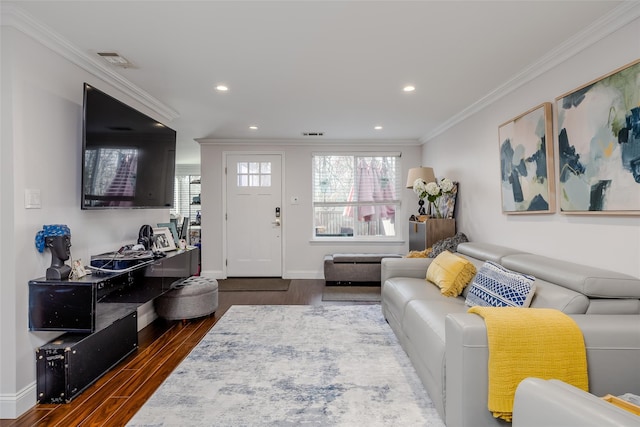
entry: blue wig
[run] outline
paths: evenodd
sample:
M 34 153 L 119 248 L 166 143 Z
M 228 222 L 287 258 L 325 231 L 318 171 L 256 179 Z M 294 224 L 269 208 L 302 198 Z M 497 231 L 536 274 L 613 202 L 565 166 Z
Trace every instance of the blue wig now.
M 66 236 L 71 236 L 70 230 L 68 226 L 63 224 L 53 224 L 51 225 L 44 225 L 42 230 L 38 231 L 35 237 L 35 245 L 39 252 L 43 253 L 45 246 L 45 237 Z

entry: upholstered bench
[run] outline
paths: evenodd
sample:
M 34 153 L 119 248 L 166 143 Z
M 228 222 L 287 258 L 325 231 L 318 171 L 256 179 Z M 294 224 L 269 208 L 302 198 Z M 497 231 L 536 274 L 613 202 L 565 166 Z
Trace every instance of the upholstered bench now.
M 170 290 L 155 300 L 154 305 L 157 314 L 161 317 L 168 320 L 184 320 L 207 316 L 215 312 L 218 307 L 218 284 L 216 279 L 197 276 L 193 276 L 186 279 L 177 281 L 172 285 Z
M 324 275 L 326 285 L 380 285 L 381 258 L 401 258 L 403 255 L 395 254 L 361 254 L 336 254 L 324 256 Z

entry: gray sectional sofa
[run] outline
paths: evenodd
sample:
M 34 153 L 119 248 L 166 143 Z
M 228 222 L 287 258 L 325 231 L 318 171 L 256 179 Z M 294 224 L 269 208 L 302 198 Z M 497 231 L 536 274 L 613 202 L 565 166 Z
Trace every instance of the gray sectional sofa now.
M 487 336 L 484 320 L 477 315 L 467 313 L 465 299 L 469 286 L 460 297 L 443 297 L 438 287 L 425 280 L 427 268 L 433 259 L 412 258 L 382 259 L 381 272 L 383 313 L 412 362 L 439 413 L 449 427 L 476 427 L 509 424 L 494 418 L 487 408 L 488 364 Z M 509 269 L 534 276 L 536 288 L 531 307 L 558 309 L 572 317 L 582 330 L 586 345 L 590 392 L 596 395 L 632 393 L 640 395 L 640 279 L 615 272 L 554 259 L 492 244 L 471 242 L 458 245 L 458 254 L 471 261 L 479 269 L 488 259 Z
M 537 378 L 527 378 L 518 385 L 515 395 L 513 414 L 513 427 L 569 426 L 584 427 L 640 427 L 640 417 L 629 411 L 621 408 L 569 384 L 556 380 L 544 380 Z

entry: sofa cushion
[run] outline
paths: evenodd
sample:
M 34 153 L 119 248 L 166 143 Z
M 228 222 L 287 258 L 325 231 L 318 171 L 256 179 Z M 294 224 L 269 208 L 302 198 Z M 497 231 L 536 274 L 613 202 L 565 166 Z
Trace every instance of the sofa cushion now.
M 515 249 L 501 246 L 487 243 L 477 242 L 469 242 L 467 243 L 460 243 L 457 248 L 458 253 L 483 261 L 491 261 L 502 264 L 501 259 L 507 255 L 523 253 L 525 252 Z
M 380 263 L 382 258 L 400 258 L 403 256 L 399 254 L 384 253 L 378 254 L 352 253 L 348 254 L 346 253 L 342 254 L 338 253 L 337 254 L 333 254 L 332 258 L 334 263 Z
M 530 276 L 509 270 L 491 261 L 487 261 L 478 272 L 475 277 L 466 298 L 466 304 L 470 306 L 517 307 L 529 307 L 535 291 L 535 278 Z
M 427 270 L 426 279 L 437 285 L 440 289 L 442 295 L 449 297 L 456 297 L 460 295 L 465 287 L 473 278 L 476 273 L 476 268 L 472 263 L 463 257 L 455 255 L 446 250 L 438 255 L 430 265 Z
M 382 299 L 387 311 L 398 323 L 402 322 L 406 306 L 409 302 L 415 299 L 435 299 L 442 300 L 443 298 L 439 288 L 430 283 L 426 282 L 424 278 L 420 279 L 416 278 L 400 277 L 386 280 L 381 289 Z
M 587 296 L 574 291 L 543 280 L 537 277 L 535 282 L 536 286 L 535 293 L 531 302 L 530 307 L 535 308 L 551 308 L 559 310 L 566 314 L 584 314 L 590 306 L 591 302 Z

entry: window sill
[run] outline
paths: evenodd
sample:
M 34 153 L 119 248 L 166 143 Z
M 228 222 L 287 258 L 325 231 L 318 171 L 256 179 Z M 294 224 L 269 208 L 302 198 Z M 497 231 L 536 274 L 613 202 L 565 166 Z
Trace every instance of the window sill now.
M 393 239 L 372 239 L 340 237 L 315 237 L 308 241 L 312 244 L 336 244 L 336 243 L 348 245 L 369 245 L 373 244 L 378 245 L 401 245 L 405 243 L 405 240 L 395 238 Z

